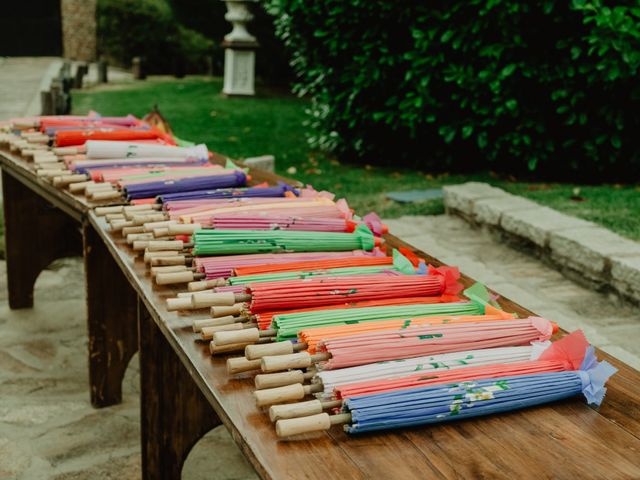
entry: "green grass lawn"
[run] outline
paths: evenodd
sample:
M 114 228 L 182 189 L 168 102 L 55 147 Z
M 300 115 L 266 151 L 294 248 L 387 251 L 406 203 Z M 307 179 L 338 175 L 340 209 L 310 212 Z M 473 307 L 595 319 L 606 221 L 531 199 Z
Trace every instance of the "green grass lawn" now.
M 361 213 L 373 210 L 387 218 L 410 214 L 435 214 L 443 212 L 442 200 L 414 204 L 399 204 L 385 198 L 385 192 L 433 188 L 470 180 L 485 181 L 559 210 L 600 224 L 630 238 L 640 239 L 640 186 L 583 186 L 547 183 L 540 184 L 503 180 L 489 174 L 473 175 L 437 175 L 406 169 L 395 169 L 348 165 L 311 151 L 305 139 L 306 101 L 281 92 L 262 89 L 257 98 L 225 98 L 220 95 L 222 84 L 220 79 L 192 77 L 180 81 L 167 78 L 154 78 L 141 82 L 97 87 L 73 92 L 74 113 L 85 113 L 92 109 L 106 115 L 134 114 L 141 117 L 156 104 L 179 137 L 193 141 L 206 143 L 210 149 L 238 159 L 265 154 L 275 154 L 278 173 L 296 178 L 319 189 L 329 190 L 347 198 L 351 206 Z M 572 200 L 571 196 L 580 197 L 581 201 Z

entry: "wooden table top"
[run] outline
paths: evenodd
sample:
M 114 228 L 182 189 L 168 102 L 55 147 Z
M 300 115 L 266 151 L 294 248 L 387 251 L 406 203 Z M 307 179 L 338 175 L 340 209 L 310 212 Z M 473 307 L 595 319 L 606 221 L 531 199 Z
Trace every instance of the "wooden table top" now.
M 177 290 L 153 285 L 141 259 L 135 257 L 125 242 L 110 235 L 106 221 L 90 212 L 89 219 L 102 237 L 126 276 L 142 298 L 154 320 L 235 440 L 262 478 L 317 478 L 321 479 L 384 478 L 501 478 L 640 478 L 640 372 L 599 351 L 597 356 L 607 359 L 620 370 L 609 382 L 607 396 L 599 411 L 589 408 L 580 397 L 521 411 L 424 427 L 355 436 L 349 436 L 337 426 L 327 432 L 307 435 L 297 440 L 279 440 L 267 415 L 256 407 L 253 398 L 253 374 L 230 378 L 226 372 L 226 357 L 210 357 L 207 344 L 197 341 L 191 327 L 192 315 L 167 312 L 164 300 L 176 295 Z M 528 316 L 531 312 L 502 297 L 499 301 L 505 310 Z M 410 246 L 389 234 L 386 239 L 390 246 Z M 418 255 L 440 264 L 437 260 L 413 248 Z M 473 280 L 464 276 L 465 285 Z
M 34 191 L 40 196 L 56 207 L 64 211 L 76 220 L 81 221 L 90 208 L 105 204 L 88 201 L 83 195 L 73 194 L 68 191 L 54 187 L 52 183 L 36 175 L 33 163 L 27 161 L 22 157 L 3 149 L 0 149 L 0 166 L 6 171 Z
M 531 478 L 640 478 L 640 372 L 598 350 L 598 357 L 607 359 L 620 370 L 609 382 L 607 396 L 599 410 L 590 409 L 581 398 L 576 398 L 515 412 L 430 426 L 355 436 L 349 436 L 336 426 L 328 432 L 313 434 L 294 440 L 278 440 L 267 415 L 256 408 L 253 399 L 253 375 L 229 378 L 226 372 L 225 357 L 210 357 L 207 344 L 198 342 L 191 328 L 191 316 L 166 311 L 165 300 L 177 292 L 169 288 L 153 286 L 142 261 L 135 257 L 124 241 L 111 235 L 104 219 L 97 217 L 84 197 L 60 190 L 37 176 L 26 161 L 8 152 L 0 151 L 1 167 L 20 180 L 54 205 L 80 220 L 86 215 L 104 241 L 124 273 L 143 300 L 156 323 L 239 446 L 262 478 L 320 478 L 324 479 L 387 478 Z M 438 260 L 388 234 L 386 239 L 390 247 L 405 246 L 439 266 Z M 528 316 L 531 312 L 505 298 L 498 300 L 505 310 Z M 284 180 L 276 175 L 252 169 L 253 182 Z M 463 276 L 464 285 L 470 285 L 474 280 Z M 214 161 L 220 161 L 225 157 L 215 156 Z
M 71 193 L 66 189 L 57 188 L 50 182 L 36 175 L 33 163 L 26 160 L 22 157 L 5 149 L 0 149 L 0 166 L 9 173 L 26 185 L 51 204 L 64 211 L 72 217 L 80 221 L 90 209 L 100 206 L 122 203 L 112 201 L 94 202 L 87 199 L 84 195 Z M 267 182 L 274 185 L 279 181 L 284 181 L 294 186 L 303 186 L 299 181 L 284 178 L 262 170 L 251 169 L 252 183 Z M 228 157 L 214 152 L 211 159 L 213 163 L 224 165 Z M 243 162 L 232 160 L 241 166 Z

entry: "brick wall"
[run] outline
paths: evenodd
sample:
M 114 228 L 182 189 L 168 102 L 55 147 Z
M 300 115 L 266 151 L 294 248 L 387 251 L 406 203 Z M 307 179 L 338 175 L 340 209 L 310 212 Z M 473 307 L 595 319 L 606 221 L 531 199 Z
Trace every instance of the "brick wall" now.
M 96 58 L 96 6 L 97 0 L 61 0 L 62 33 L 63 39 L 63 47 L 64 57 L 74 60 L 89 61 L 94 61 Z

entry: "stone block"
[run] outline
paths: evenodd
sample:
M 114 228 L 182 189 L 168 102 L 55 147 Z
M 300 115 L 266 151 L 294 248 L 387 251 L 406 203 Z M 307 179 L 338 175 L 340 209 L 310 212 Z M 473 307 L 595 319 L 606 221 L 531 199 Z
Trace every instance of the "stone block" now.
M 246 158 L 243 162 L 247 167 L 256 168 L 267 171 L 274 173 L 275 169 L 275 157 L 272 155 L 262 155 L 264 156 Z
M 505 231 L 526 239 L 541 247 L 545 247 L 549 244 L 550 232 L 572 228 L 589 227 L 596 227 L 593 223 L 560 213 L 548 207 L 540 207 L 535 209 L 520 210 L 508 211 L 504 212 L 500 220 L 500 225 Z
M 611 257 L 611 274 L 613 286 L 622 294 L 632 298 L 640 303 L 640 253 L 636 256 L 615 256 Z
M 593 227 L 583 227 L 551 232 L 549 244 L 553 259 L 579 271 L 592 274 L 603 274 L 608 267 L 611 257 L 640 255 L 640 244 L 624 238 L 604 228 L 595 226 Z
M 474 203 L 479 200 L 484 199 L 501 197 L 507 195 L 504 191 L 500 189 L 481 182 L 469 182 L 461 184 L 455 185 L 450 185 L 443 187 L 445 207 L 449 210 L 455 210 L 467 215 L 471 215 L 473 210 Z
M 473 206 L 472 216 L 479 223 L 495 226 L 499 225 L 502 215 L 507 212 L 516 211 L 536 209 L 541 208 L 538 204 L 532 201 L 513 195 L 507 194 L 503 192 L 502 196 L 498 198 L 491 198 L 477 201 Z

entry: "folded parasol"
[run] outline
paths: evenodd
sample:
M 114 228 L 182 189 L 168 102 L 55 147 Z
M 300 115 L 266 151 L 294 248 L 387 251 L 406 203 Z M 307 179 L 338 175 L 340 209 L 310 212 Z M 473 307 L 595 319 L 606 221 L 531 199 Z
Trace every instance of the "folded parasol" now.
M 408 275 L 416 274 L 416 270 L 409 260 L 395 249 L 393 257 L 355 257 L 343 259 L 308 262 L 301 262 L 294 264 L 283 264 L 276 267 L 276 271 L 246 275 L 236 275 L 228 279 L 228 285 L 246 285 L 252 283 L 281 281 L 286 280 L 312 278 L 318 276 L 349 276 L 381 273 L 387 271 L 399 272 Z
M 229 198 L 266 197 L 284 197 L 288 191 L 297 196 L 297 190 L 288 185 L 282 183 L 277 186 L 269 187 L 254 187 L 230 189 L 196 190 L 198 191 L 182 192 L 165 194 L 161 195 L 159 199 L 163 204 L 167 204 L 167 209 L 172 210 L 174 206 L 178 206 L 180 201 L 204 199 Z
M 473 324 L 410 327 L 393 331 L 374 332 L 323 341 L 318 346 L 318 351 L 325 353 L 326 360 L 320 365 L 324 369 L 333 369 L 388 360 L 455 351 L 511 345 L 525 345 L 533 341 L 543 341 L 549 339 L 555 328 L 551 321 L 537 317 L 531 317 L 524 319 L 519 319 Z M 397 356 L 398 351 L 402 351 L 402 357 Z
M 247 253 L 301 252 L 319 251 L 364 250 L 371 250 L 377 245 L 372 232 L 365 226 L 361 225 L 352 233 L 312 232 L 254 230 L 204 230 L 196 231 L 193 236 L 194 247 L 192 253 L 196 255 L 221 255 Z
M 363 250 L 357 250 L 337 252 L 305 252 L 293 253 L 233 255 L 216 257 L 196 257 L 194 261 L 197 271 L 206 274 L 206 279 L 209 280 L 223 278 L 227 278 L 233 275 L 234 269 L 245 266 L 268 265 L 276 266 L 282 264 L 288 264 L 292 262 L 315 261 L 323 261 L 331 259 L 360 258 L 367 258 L 371 257 L 386 258 L 377 248 L 370 252 Z M 211 287 L 216 286 L 211 283 Z
M 167 193 L 183 191 L 207 189 L 237 187 L 245 185 L 247 178 L 245 173 L 241 171 L 236 171 L 223 175 L 219 175 L 196 177 L 189 177 L 167 181 L 147 182 L 140 184 L 130 184 L 125 187 L 125 193 L 130 199 L 147 198 L 153 197 Z
M 575 370 L 581 365 L 589 344 L 581 331 L 576 331 L 554 343 L 546 342 L 536 347 L 518 347 L 462 351 L 450 354 L 433 356 L 431 361 L 426 359 L 414 364 L 413 371 L 407 366 L 397 369 L 392 368 L 398 360 L 387 363 L 379 363 L 326 372 L 318 372 L 314 383 L 306 387 L 300 384 L 267 389 L 254 392 L 259 407 L 272 403 L 303 399 L 307 391 L 318 394 L 326 401 L 343 400 L 357 396 L 414 388 L 423 386 L 489 378 L 500 376 L 513 376 L 556 371 Z M 333 386 L 323 384 L 321 378 L 331 379 L 331 374 L 343 373 L 342 380 Z M 369 379 L 357 381 L 348 379 L 348 373 L 365 373 Z M 304 402 L 303 407 L 317 407 L 327 404 Z M 301 416 L 301 406 L 292 405 L 296 416 Z M 528 350 L 532 357 L 523 359 L 521 349 Z M 336 407 L 335 402 L 330 402 L 331 408 Z M 407 360 L 412 363 L 421 358 Z
M 91 170 L 101 168 L 105 169 L 116 168 L 129 168 L 144 167 L 151 168 L 155 167 L 160 168 L 168 166 L 184 166 L 203 165 L 205 162 L 201 160 L 189 158 L 186 159 L 177 157 L 176 158 L 170 157 L 159 158 L 153 157 L 149 158 L 143 157 L 137 157 L 139 158 L 123 159 L 80 160 L 70 159 L 65 159 L 65 164 L 69 170 L 79 173 L 87 173 Z
M 273 317 L 271 328 L 277 330 L 277 340 L 282 340 L 295 338 L 298 332 L 306 328 L 347 324 L 353 324 L 375 320 L 404 319 L 423 316 L 444 315 L 470 315 L 485 314 L 486 297 L 478 297 L 473 294 L 482 290 L 486 291 L 482 285 L 477 284 L 464 292 L 473 302 L 462 302 L 433 305 L 390 305 L 382 307 L 373 307 L 353 309 L 337 312 L 316 311 L 301 313 L 283 313 Z M 443 282 L 441 291 L 446 294 L 455 294 L 461 289 L 457 285 L 458 274 L 456 269 L 449 267 L 440 267 L 436 269 L 432 269 L 431 282 Z M 399 294 L 388 298 L 416 297 L 421 295 Z M 380 300 L 386 297 L 375 297 Z M 451 288 L 444 286 L 448 284 Z
M 251 296 L 251 312 L 258 312 L 279 309 L 338 304 L 348 299 L 354 301 L 404 297 L 427 296 L 458 293 L 462 288 L 457 282 L 459 275 L 456 270 L 446 267 L 431 270 L 430 275 L 395 275 L 391 276 L 382 274 L 358 275 L 353 276 L 312 278 L 308 279 L 248 284 L 247 291 Z
M 245 319 L 257 322 L 261 330 L 267 330 L 272 324 L 274 317 L 282 315 L 293 315 L 314 312 L 320 314 L 332 316 L 330 310 L 340 310 L 339 315 L 343 315 L 345 311 L 353 309 L 362 309 L 371 307 L 388 306 L 406 306 L 410 305 L 419 308 L 424 305 L 428 305 L 440 303 L 451 303 L 456 302 L 460 306 L 466 306 L 470 304 L 466 302 L 461 302 L 459 297 L 454 295 L 443 295 L 441 296 L 400 298 L 354 302 L 345 302 L 341 304 L 326 306 L 313 307 L 289 310 L 280 310 L 265 312 L 254 314 L 249 313 L 249 304 L 239 304 L 233 307 L 235 311 L 233 314 L 241 315 L 240 319 L 234 319 L 234 321 L 242 321 Z M 211 311 L 217 314 L 220 310 L 214 306 Z M 354 323 L 359 324 L 357 320 Z
M 430 386 L 363 396 L 347 399 L 344 408 L 344 413 L 333 416 L 324 413 L 302 418 L 279 420 L 276 425 L 278 436 L 288 436 L 313 431 L 325 430 L 336 424 L 345 424 L 345 430 L 350 433 L 357 433 L 395 428 L 409 427 L 516 410 L 568 398 L 582 393 L 590 404 L 598 406 L 602 403 L 606 391 L 605 382 L 618 370 L 605 361 L 597 362 L 593 347 L 589 347 L 579 370 L 515 376 L 508 376 L 454 383 L 446 385 Z
M 165 134 L 154 128 L 147 130 L 137 130 L 125 129 L 127 130 L 99 129 L 78 130 L 60 131 L 55 134 L 55 146 L 60 147 L 74 145 L 82 145 L 89 140 L 110 140 L 133 141 L 144 139 L 153 139 L 160 138 L 166 141 L 170 144 L 176 145 L 169 135 Z
M 96 140 L 90 140 L 85 143 L 87 157 L 91 159 L 153 157 L 160 158 L 164 157 L 179 158 L 193 158 L 203 160 L 208 160 L 208 151 L 206 145 L 202 144 L 191 147 L 185 147 L 154 145 L 120 141 Z

